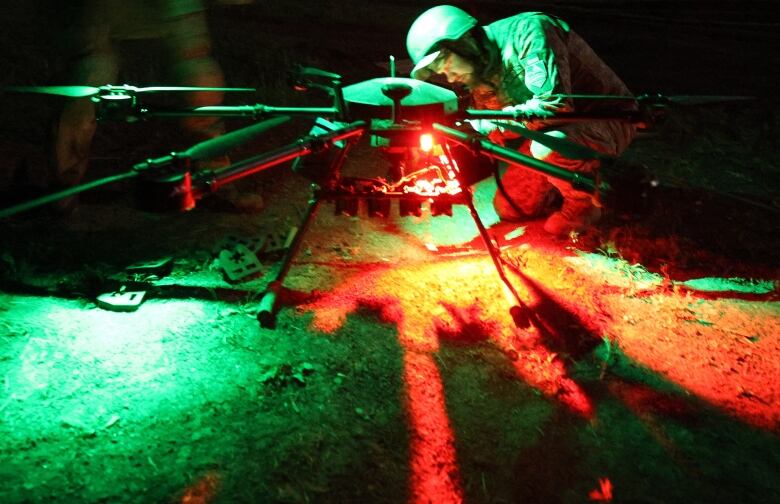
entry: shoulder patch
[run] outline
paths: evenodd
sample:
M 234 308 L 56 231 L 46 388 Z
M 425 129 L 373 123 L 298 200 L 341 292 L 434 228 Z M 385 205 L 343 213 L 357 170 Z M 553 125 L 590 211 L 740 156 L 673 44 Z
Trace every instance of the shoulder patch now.
M 524 83 L 529 90 L 535 93 L 543 91 L 543 87 L 548 79 L 548 72 L 544 61 L 537 56 L 530 56 L 525 63 L 525 74 Z

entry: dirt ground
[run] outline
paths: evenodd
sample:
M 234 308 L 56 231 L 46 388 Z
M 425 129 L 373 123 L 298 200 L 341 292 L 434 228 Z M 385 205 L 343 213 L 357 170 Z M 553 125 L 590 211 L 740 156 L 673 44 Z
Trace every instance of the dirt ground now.
M 137 209 L 130 181 L 86 191 L 69 216 L 41 208 L 0 221 L 0 503 L 485 502 L 767 503 L 780 501 L 780 305 L 778 298 L 780 135 L 777 98 L 778 24 L 762 3 L 683 3 L 581 1 L 558 4 L 478 1 L 458 3 L 489 20 L 520 10 L 542 9 L 559 14 L 584 35 L 637 93 L 756 96 L 756 100 L 670 109 L 665 121 L 633 143 L 618 167 L 645 172 L 658 183 L 628 187 L 617 174 L 606 220 L 590 232 L 559 241 L 544 235 L 541 220 L 518 224 L 499 222 L 490 204 L 496 185 L 489 177 L 473 185 L 477 209 L 502 249 L 508 276 L 531 311 L 530 328 L 516 328 L 493 264 L 464 205 L 454 207 L 452 216 L 367 218 L 336 216 L 331 203 L 322 204 L 285 281 L 274 328 L 262 328 L 255 316 L 281 254 L 261 253 L 258 274 L 228 283 L 217 254 L 243 240 L 281 243 L 300 222 L 310 194 L 309 182 L 283 164 L 234 184 L 262 201 L 262 212 L 237 213 L 214 194 L 186 213 L 152 213 Z M 415 2 L 300 2 L 211 6 L 214 51 L 231 85 L 256 87 L 258 103 L 298 106 L 323 103 L 322 98 L 288 91 L 283 71 L 296 63 L 340 73 L 348 84 L 384 75 L 389 53 L 402 59 L 405 28 L 423 8 Z M 61 102 L 48 97 L 4 94 L 0 130 L 2 208 L 39 193 L 48 124 Z M 2 85 L 62 84 L 68 61 L 55 38 L 63 10 L 44 1 L 24 7 L 3 7 Z M 88 181 L 120 173 L 139 161 L 189 147 L 189 140 L 169 120 L 136 124 L 101 123 L 94 142 Z M 158 83 L 164 74 L 150 41 L 127 43 L 122 78 L 132 84 Z M 231 153 L 234 160 L 286 145 L 307 132 L 312 121 L 300 117 Z M 364 141 L 349 156 L 344 173 L 379 177 L 386 168 L 376 150 Z M 122 289 L 146 292 L 143 303 L 132 313 L 103 309 L 97 297 Z M 172 270 L 155 275 L 129 273 L 128 265 L 171 257 Z M 231 118 L 230 130 L 248 124 Z

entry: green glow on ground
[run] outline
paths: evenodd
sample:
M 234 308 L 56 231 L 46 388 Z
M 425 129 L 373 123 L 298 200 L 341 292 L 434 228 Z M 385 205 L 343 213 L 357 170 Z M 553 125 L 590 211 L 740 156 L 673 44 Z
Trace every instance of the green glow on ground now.
M 774 281 L 736 278 L 703 277 L 689 280 L 680 283 L 685 286 L 695 290 L 711 292 L 736 292 L 754 294 L 765 294 L 773 292 L 776 287 Z
M 642 264 L 630 264 L 622 258 L 598 253 L 587 253 L 578 251 L 576 257 L 567 258 L 568 262 L 576 265 L 594 274 L 603 276 L 606 283 L 621 287 L 632 287 L 639 290 L 652 289 L 662 285 L 664 279 L 662 275 L 648 271 Z M 708 292 L 733 292 L 747 294 L 765 294 L 773 292 L 776 288 L 776 282 L 771 280 L 710 277 L 704 277 L 680 281 L 672 281 L 672 285 L 678 285 L 695 291 Z
M 215 392 L 220 392 L 219 380 L 212 376 L 220 371 L 206 362 L 198 362 L 198 366 L 191 366 L 192 345 L 198 344 L 198 338 L 187 339 L 195 321 L 208 319 L 203 301 L 155 300 L 146 301 L 136 313 L 118 313 L 87 306 L 80 302 L 53 302 L 46 298 L 27 298 L 28 302 L 20 307 L 29 323 L 29 337 L 9 339 L 16 347 L 15 363 L 6 376 L 6 384 L 13 393 L 2 403 L 23 414 L 9 416 L 4 435 L 22 438 L 30 435 L 30 428 L 36 432 L 51 431 L 64 427 L 88 434 L 98 431 L 121 419 L 165 415 L 174 405 L 177 411 L 187 409 L 189 400 L 203 400 L 191 392 L 192 386 L 174 378 L 182 373 L 190 374 L 195 382 L 209 383 Z M 23 413 L 28 407 L 39 407 L 42 402 L 51 404 L 57 413 L 37 418 L 45 420 L 46 425 L 33 425 Z M 188 361 L 187 369 L 179 369 Z
M 648 271 L 640 264 L 630 264 L 622 258 L 598 253 L 588 253 L 576 250 L 576 257 L 568 257 L 567 261 L 594 275 L 602 275 L 607 284 L 623 287 L 632 287 L 640 289 L 649 289 L 654 288 L 662 284 L 663 276 Z

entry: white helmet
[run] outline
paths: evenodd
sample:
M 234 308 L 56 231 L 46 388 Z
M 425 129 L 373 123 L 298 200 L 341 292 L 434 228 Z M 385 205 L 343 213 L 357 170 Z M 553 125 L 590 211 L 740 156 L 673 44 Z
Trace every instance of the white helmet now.
M 425 67 L 431 64 L 439 54 L 439 50 L 434 50 L 436 44 L 444 40 L 456 40 L 464 35 L 478 24 L 477 20 L 462 9 L 449 5 L 441 5 L 429 9 L 424 12 L 414 21 L 409 30 L 406 41 L 408 51 L 412 61 L 415 65 L 411 73 L 412 78 L 426 79 L 430 72 L 424 72 Z

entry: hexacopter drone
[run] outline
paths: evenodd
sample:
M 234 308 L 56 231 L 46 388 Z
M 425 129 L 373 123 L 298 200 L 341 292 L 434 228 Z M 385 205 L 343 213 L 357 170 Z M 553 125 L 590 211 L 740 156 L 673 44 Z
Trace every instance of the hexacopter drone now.
M 246 117 L 260 122 L 178 152 L 139 163 L 126 173 L 87 183 L 1 210 L 0 218 L 53 202 L 99 186 L 127 178 L 136 178 L 144 210 L 191 210 L 201 198 L 234 181 L 292 160 L 294 170 L 312 181 L 312 197 L 297 231 L 261 298 L 257 317 L 262 327 L 274 327 L 278 295 L 305 234 L 322 202 L 333 201 L 339 214 L 357 215 L 359 201 L 365 201 L 370 216 L 388 216 L 392 200 L 397 200 L 400 216 L 420 215 L 422 204 L 427 202 L 433 215 L 452 215 L 452 204 L 466 205 L 503 284 L 513 322 L 519 327 L 529 327 L 529 311 L 506 275 L 498 245 L 488 233 L 474 205 L 470 185 L 475 182 L 474 175 L 460 166 L 453 150 L 466 148 L 471 154 L 519 165 L 568 182 L 578 189 L 592 192 L 596 197 L 610 187 L 606 182 L 568 171 L 487 140 L 483 135 L 457 127 L 467 119 L 518 120 L 513 111 L 475 110 L 461 108 L 455 92 L 430 83 L 396 76 L 391 58 L 391 75 L 342 87 L 341 76 L 314 68 L 299 67 L 295 73 L 295 87 L 324 89 L 334 100 L 331 107 L 277 107 L 265 105 L 210 106 L 179 110 L 149 108 L 142 103 L 144 93 L 206 90 L 255 91 L 242 88 L 135 87 L 130 85 L 9 87 L 5 91 L 51 94 L 77 98 L 90 97 L 95 104 L 98 119 L 117 118 L 132 121 L 158 117 L 213 116 Z M 291 116 L 307 116 L 316 119 L 310 133 L 287 145 L 212 171 L 192 171 L 193 162 L 218 156 L 287 121 Z M 736 97 L 670 97 L 647 95 L 636 97 L 587 96 L 578 98 L 630 100 L 637 104 L 633 110 L 598 115 L 562 114 L 555 119 L 571 121 L 618 119 L 649 126 L 661 118 L 669 105 L 706 103 L 730 100 Z M 387 176 L 367 179 L 342 177 L 341 169 L 349 152 L 365 134 L 370 137 L 372 146 L 379 148 L 389 162 Z M 604 160 L 605 156 L 581 145 L 520 127 L 517 123 L 503 123 L 505 127 L 526 138 L 534 140 L 570 158 Z

